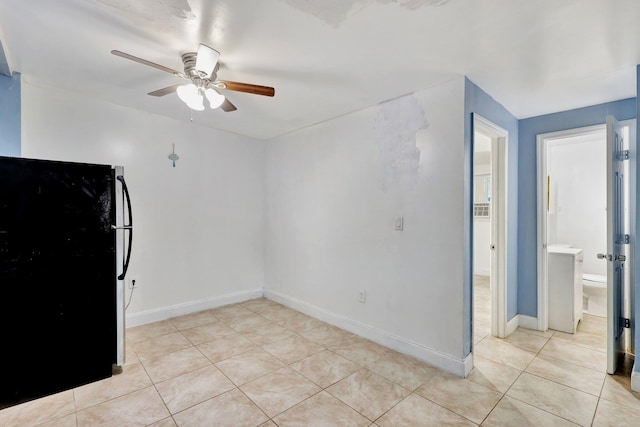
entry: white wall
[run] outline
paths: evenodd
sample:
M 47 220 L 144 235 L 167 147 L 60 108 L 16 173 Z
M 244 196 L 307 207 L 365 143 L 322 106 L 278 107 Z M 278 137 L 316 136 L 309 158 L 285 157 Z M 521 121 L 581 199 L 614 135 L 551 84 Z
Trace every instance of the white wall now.
M 264 142 L 169 119 L 83 97 L 75 93 L 34 86 L 23 79 L 22 96 L 22 153 L 23 157 L 122 165 L 132 196 L 135 229 L 132 258 L 128 279 L 136 278 L 137 288 L 127 314 L 129 325 L 165 318 L 177 314 L 261 295 L 263 283 L 263 254 Z M 180 157 L 173 169 L 167 157 L 171 150 L 173 142 Z M 209 114 L 225 114 L 220 111 L 213 111 Z
M 463 348 L 463 254 L 464 78 L 274 139 L 266 145 L 258 141 L 160 117 L 87 98 L 71 92 L 37 86 L 24 80 L 22 106 L 22 148 L 24 157 L 116 164 L 124 165 L 133 198 L 136 231 L 129 279 L 134 277 L 139 285 L 128 313 L 130 324 L 162 318 L 201 305 L 229 302 L 258 295 L 264 282 L 266 295 L 321 318 L 462 375 L 470 365 Z M 173 169 L 167 157 L 174 142 L 181 158 Z M 394 231 L 395 217 L 404 216 L 404 231 Z M 358 289 L 367 290 L 367 303 L 358 303 Z
M 550 207 L 548 217 L 549 244 L 560 243 L 583 249 L 584 261 L 583 267 L 584 273 L 607 275 L 607 263 L 597 259 L 595 254 L 606 252 L 606 142 L 604 134 L 597 137 L 589 136 L 572 138 L 551 142 L 548 148 L 548 173 L 550 177 Z
M 277 138 L 269 143 L 266 153 L 267 198 L 266 209 L 265 291 L 266 295 L 353 331 L 463 375 L 463 214 L 465 207 L 463 194 L 464 136 L 464 78 L 454 81 Z M 394 219 L 404 215 L 404 231 L 394 231 Z M 358 289 L 367 291 L 367 303 L 358 302 Z

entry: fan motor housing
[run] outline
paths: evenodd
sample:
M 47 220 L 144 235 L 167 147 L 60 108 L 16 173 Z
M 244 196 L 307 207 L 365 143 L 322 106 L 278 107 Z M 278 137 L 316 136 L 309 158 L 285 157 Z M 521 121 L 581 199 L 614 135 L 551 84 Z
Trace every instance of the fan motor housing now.
M 215 81 L 217 77 L 217 72 L 219 68 L 219 63 L 216 63 L 215 67 L 211 75 L 207 80 L 206 74 L 200 71 L 196 70 L 195 65 L 196 67 L 197 53 L 195 52 L 187 52 L 182 55 L 182 59 L 184 66 L 184 71 L 185 75 L 192 79 L 196 78 L 208 81 Z

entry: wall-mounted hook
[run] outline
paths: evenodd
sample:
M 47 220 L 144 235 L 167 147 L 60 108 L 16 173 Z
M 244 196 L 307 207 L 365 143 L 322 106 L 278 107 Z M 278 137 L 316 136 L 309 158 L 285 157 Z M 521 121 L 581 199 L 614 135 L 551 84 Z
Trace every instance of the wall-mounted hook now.
M 172 153 L 168 155 L 168 159 L 172 161 L 172 166 L 174 167 L 176 166 L 176 162 L 179 158 L 179 157 L 175 152 L 175 144 L 171 144 L 173 145 L 173 149 Z

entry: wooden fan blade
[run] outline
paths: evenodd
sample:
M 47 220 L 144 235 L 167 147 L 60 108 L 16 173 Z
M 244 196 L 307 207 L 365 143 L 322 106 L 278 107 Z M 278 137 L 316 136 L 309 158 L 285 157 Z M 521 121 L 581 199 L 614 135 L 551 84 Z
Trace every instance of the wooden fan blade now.
M 223 111 L 227 112 L 231 112 L 237 110 L 237 107 L 231 103 L 228 99 L 225 99 L 225 100 L 221 106 L 220 107 Z
M 143 64 L 177 76 L 181 76 L 182 73 L 167 67 L 161 65 L 138 57 L 122 52 L 118 50 L 113 50 L 110 52 L 114 55 L 136 62 Z
M 171 86 L 156 90 L 156 91 L 149 92 L 148 95 L 160 97 L 160 96 L 164 96 L 175 92 L 178 87 L 182 85 L 180 84 L 176 84 Z
M 273 97 L 275 93 L 275 89 L 272 87 L 263 86 L 244 83 L 229 81 L 218 81 L 224 84 L 226 90 L 236 91 L 243 92 L 265 96 Z

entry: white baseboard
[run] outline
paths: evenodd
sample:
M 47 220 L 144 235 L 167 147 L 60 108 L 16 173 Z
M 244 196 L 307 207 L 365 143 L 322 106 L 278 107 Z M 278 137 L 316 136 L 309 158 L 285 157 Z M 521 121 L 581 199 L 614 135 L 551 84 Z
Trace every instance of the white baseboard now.
M 166 319 L 215 308 L 252 299 L 263 297 L 263 289 L 259 289 L 247 290 L 219 296 L 211 297 L 193 301 L 190 301 L 174 305 L 135 313 L 127 314 L 125 321 L 126 327 L 132 327 Z
M 520 314 L 516 316 L 520 319 L 518 320 L 519 326 L 525 328 L 534 330 L 538 330 L 538 318 Z
M 471 354 L 463 358 L 458 358 L 423 345 L 413 341 L 363 323 L 359 321 L 334 313 L 295 298 L 290 297 L 274 291 L 265 290 L 264 295 L 267 298 L 299 311 L 323 321 L 397 351 L 411 356 L 428 363 L 436 367 L 462 377 L 466 377 L 472 369 L 473 359 Z
M 471 352 L 468 356 L 463 359 L 464 371 L 464 378 L 466 378 L 471 372 L 473 368 L 473 355 Z
M 631 376 L 631 389 L 636 392 L 640 393 L 640 372 L 636 369 L 640 369 L 640 366 L 636 366 L 638 362 L 636 361 L 635 360 Z
M 534 317 L 519 314 L 515 316 L 507 322 L 505 334 L 506 338 L 515 331 L 519 327 L 536 330 L 538 329 L 538 319 Z
M 519 327 L 530 329 L 537 330 L 538 326 L 538 322 L 537 318 L 524 315 L 516 315 L 508 321 L 506 327 L 505 336 L 507 337 L 515 331 Z
M 506 337 L 507 337 L 511 334 L 518 328 L 519 324 L 519 315 L 515 315 L 512 319 L 507 322 L 506 329 L 505 334 L 506 332 Z

